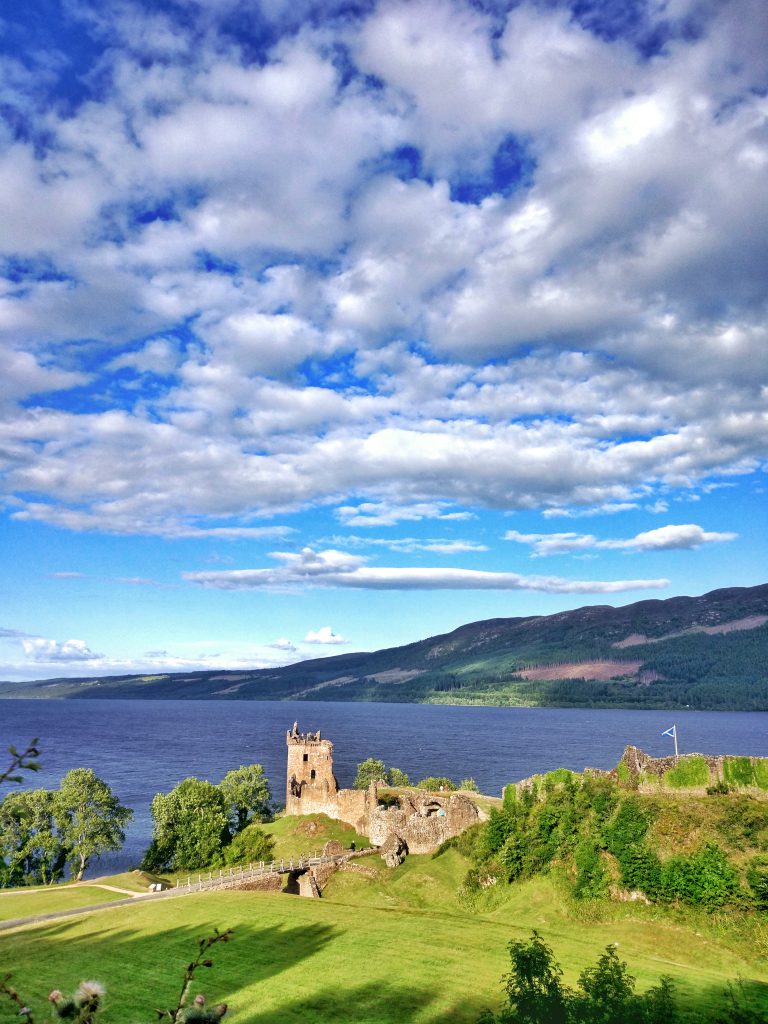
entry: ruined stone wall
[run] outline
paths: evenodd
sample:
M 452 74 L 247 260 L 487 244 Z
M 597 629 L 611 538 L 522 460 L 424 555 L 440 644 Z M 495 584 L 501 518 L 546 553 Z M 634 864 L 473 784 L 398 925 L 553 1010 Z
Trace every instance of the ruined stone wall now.
M 339 789 L 333 770 L 333 744 L 320 738 L 320 733 L 299 733 L 296 724 L 287 734 L 288 757 L 286 791 L 286 815 L 321 813 L 351 825 L 359 833 L 368 837 L 375 846 L 382 846 L 390 836 L 396 835 L 412 853 L 431 853 L 445 840 L 459 834 L 482 818 L 477 807 L 467 796 L 459 794 L 432 794 L 415 792 L 399 795 L 399 804 L 389 807 L 379 806 L 377 785 L 373 782 L 367 790 Z
M 459 834 L 480 820 L 478 809 L 470 799 L 462 795 L 437 796 L 432 794 L 409 793 L 400 795 L 399 804 L 388 807 L 376 806 L 370 814 L 368 837 L 375 846 L 382 846 L 394 834 L 406 844 L 409 853 L 428 853 L 434 851 L 442 842 Z
M 729 787 L 764 799 L 768 798 L 768 758 L 690 753 L 654 758 L 635 746 L 627 745 L 617 766 L 609 771 L 585 767 L 583 774 L 594 778 L 606 778 L 642 793 L 655 793 L 661 791 L 668 794 L 697 795 L 706 793 L 707 788 L 724 781 Z M 543 785 L 546 776 L 535 775 L 513 784 L 518 794 L 535 788 L 541 799 L 546 794 Z M 701 769 L 701 777 L 696 784 L 680 784 L 685 778 L 686 761 L 695 774 Z M 741 762 L 752 781 L 739 780 L 734 774 L 733 762 Z M 676 769 L 677 778 L 667 776 Z
M 372 809 L 377 806 L 377 788 L 375 782 L 366 790 L 343 789 L 336 794 L 335 813 L 330 815 L 351 825 L 362 835 L 368 835 L 369 820 Z

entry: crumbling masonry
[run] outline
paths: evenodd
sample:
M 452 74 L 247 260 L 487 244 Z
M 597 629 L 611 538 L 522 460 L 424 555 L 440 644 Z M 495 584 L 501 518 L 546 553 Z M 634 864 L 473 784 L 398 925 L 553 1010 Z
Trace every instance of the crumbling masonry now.
M 339 789 L 333 770 L 333 744 L 318 733 L 300 733 L 296 722 L 287 735 L 288 756 L 287 760 L 286 815 L 321 813 L 352 825 L 359 833 L 368 837 L 373 845 L 392 853 L 390 859 L 394 861 L 408 853 L 426 853 L 434 851 L 445 840 L 459 834 L 481 819 L 481 813 L 473 801 L 461 794 L 435 794 L 412 791 L 398 796 L 395 804 L 384 806 L 379 804 L 377 783 L 373 783 L 365 790 Z

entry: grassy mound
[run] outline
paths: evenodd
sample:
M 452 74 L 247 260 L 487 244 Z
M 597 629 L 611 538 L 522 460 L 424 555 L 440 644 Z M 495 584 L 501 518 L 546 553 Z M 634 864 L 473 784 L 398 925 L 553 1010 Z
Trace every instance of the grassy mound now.
M 353 827 L 343 822 L 332 819 L 322 813 L 303 816 L 280 816 L 272 822 L 258 826 L 275 838 L 275 860 L 295 858 L 321 852 L 325 843 L 331 840 L 339 840 L 346 849 L 354 842 L 357 850 L 370 847 L 370 842 L 366 837 L 357 833 Z

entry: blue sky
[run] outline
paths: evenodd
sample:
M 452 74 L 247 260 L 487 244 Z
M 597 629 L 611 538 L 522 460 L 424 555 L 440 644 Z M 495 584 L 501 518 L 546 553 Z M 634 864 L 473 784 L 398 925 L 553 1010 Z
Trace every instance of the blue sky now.
M 0 679 L 276 665 L 309 657 L 406 643 L 480 618 L 548 613 L 591 603 L 620 603 L 764 582 L 766 561 L 767 17 L 763 0 L 503 3 L 499 0 L 326 3 L 238 0 L 33 0 L 0 9 L 0 474 L 2 483 Z

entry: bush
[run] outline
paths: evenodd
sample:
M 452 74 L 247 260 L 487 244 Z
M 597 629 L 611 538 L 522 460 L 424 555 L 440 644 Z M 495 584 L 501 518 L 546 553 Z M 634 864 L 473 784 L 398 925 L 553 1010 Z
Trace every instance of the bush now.
M 479 788 L 474 778 L 467 778 L 460 781 L 458 785 L 458 790 L 473 792 L 479 792 Z
M 731 791 L 731 787 L 722 779 L 718 779 L 716 783 L 706 788 L 707 795 L 728 795 Z
M 750 887 L 755 905 L 760 909 L 768 911 L 768 855 L 758 855 L 750 860 L 747 866 L 746 875 L 747 882 Z
M 608 892 L 608 882 L 600 854 L 600 849 L 594 841 L 586 839 L 576 848 L 574 859 L 577 871 L 574 893 L 578 899 L 596 899 L 605 897 Z
M 619 959 L 614 946 L 609 945 L 594 966 L 583 971 L 579 979 L 579 990 L 574 992 L 563 984 L 561 967 L 554 958 L 552 949 L 545 943 L 538 932 L 534 931 L 529 941 L 514 942 L 509 945 L 511 971 L 504 979 L 508 1003 L 497 1016 L 485 1010 L 476 1024 L 676 1024 L 678 1015 L 671 978 L 662 977 L 659 984 L 640 996 L 634 992 L 635 981 L 624 962 Z
M 273 860 L 275 841 L 273 836 L 265 832 L 255 824 L 250 824 L 235 836 L 229 846 L 224 849 L 225 864 L 230 865 L 235 865 L 262 861 L 267 862 Z
M 660 884 L 660 893 L 663 899 L 675 900 L 709 909 L 713 909 L 734 901 L 740 890 L 737 872 L 719 846 L 713 843 L 709 843 L 691 857 L 676 856 L 671 858 L 662 865 Z

